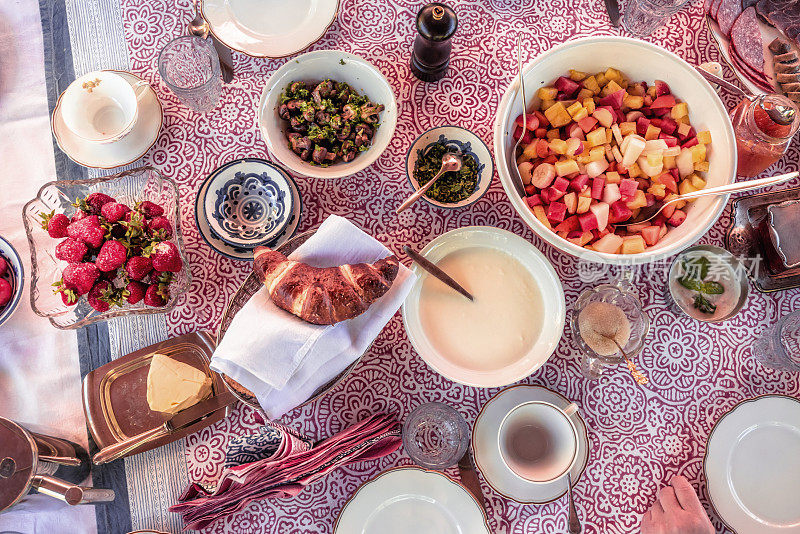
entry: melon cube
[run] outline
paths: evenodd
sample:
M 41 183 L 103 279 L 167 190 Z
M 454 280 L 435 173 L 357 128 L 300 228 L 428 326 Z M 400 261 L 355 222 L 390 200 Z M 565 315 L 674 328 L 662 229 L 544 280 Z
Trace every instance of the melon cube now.
M 537 91 L 537 95 L 540 100 L 553 100 L 553 101 L 557 98 L 558 90 L 554 87 L 542 87 Z
M 577 112 L 583 108 L 582 104 L 580 102 L 576 102 L 566 108 L 568 113 L 572 116 L 574 117 L 574 116 Z
M 534 214 L 536 218 L 550 230 L 552 230 L 552 226 L 550 222 L 547 217 L 546 211 L 542 205 L 537 205 L 532 208 Z
M 593 236 L 592 232 L 584 232 L 579 236 L 574 238 L 568 237 L 569 241 L 579 246 L 583 247 L 592 240 Z
M 641 234 L 645 242 L 648 246 L 653 246 L 658 243 L 661 237 L 660 232 L 662 227 L 658 226 L 648 226 L 641 230 Z
M 696 174 L 692 174 L 688 177 L 691 181 L 692 185 L 696 190 L 700 190 L 706 187 L 706 181 L 701 178 L 697 175 Z
M 611 171 L 606 173 L 606 181 L 607 183 L 618 184 L 622 181 L 621 177 L 619 173 L 615 171 Z
M 704 161 L 702 162 L 694 163 L 694 171 L 701 172 L 708 172 L 710 167 L 709 163 L 708 161 Z
M 637 128 L 636 122 L 623 122 L 619 124 L 620 133 L 624 137 L 636 132 Z
M 598 146 L 593 148 L 589 152 L 589 157 L 590 161 L 597 161 L 605 158 L 605 146 Z
M 660 199 L 664 198 L 666 195 L 666 187 L 664 184 L 654 183 L 646 190 L 651 194 Z
M 641 253 L 645 251 L 646 245 L 644 238 L 640 235 L 636 235 L 632 236 L 627 236 L 623 238 L 621 254 L 637 254 Z
M 540 110 L 545 111 L 545 112 L 549 109 L 554 105 L 556 104 L 556 101 L 552 100 L 542 100 L 540 104 Z
M 591 196 L 579 196 L 576 211 L 577 214 L 580 214 L 588 212 L 591 205 L 592 200 Z M 586 191 L 589 191 L 588 187 Z
M 549 143 L 549 149 L 556 154 L 562 155 L 566 153 L 567 145 L 566 141 L 559 138 L 552 138 Z
M 553 127 L 558 128 L 566 125 L 573 120 L 561 102 L 557 102 L 545 110 L 545 115 L 547 119 Z
M 623 243 L 623 238 L 613 233 L 609 233 L 597 240 L 592 246 L 595 251 L 605 253 L 614 254 L 618 252 Z
M 596 108 L 596 106 L 593 98 L 588 98 L 582 101 L 583 105 L 583 106 L 587 111 L 589 114 L 593 113 Z
M 706 160 L 706 146 L 703 144 L 698 144 L 691 147 L 692 155 L 692 159 L 693 163 L 698 163 L 702 162 Z
M 589 116 L 589 114 L 588 110 L 582 107 L 578 112 L 573 115 L 572 116 L 573 120 L 577 121 L 587 117 Z
M 678 186 L 678 190 L 681 195 L 696 191 L 697 190 L 693 185 L 690 178 L 687 178 L 680 182 Z
M 595 117 L 591 116 L 586 117 L 578 121 L 578 125 L 585 134 L 593 130 L 598 123 L 598 121 Z
M 624 106 L 630 109 L 638 109 L 642 108 L 644 104 L 644 100 L 642 96 L 632 95 L 633 94 L 628 94 L 623 101 Z
M 690 125 L 685 123 L 680 123 L 677 129 L 677 131 L 678 135 L 682 138 L 686 138 L 690 133 L 692 129 Z
M 645 140 L 653 140 L 658 139 L 660 132 L 661 134 L 661 129 L 650 124 L 649 124 L 645 132 L 644 136 Z
M 602 202 L 590 205 L 590 212 L 595 216 L 597 224 L 597 229 L 601 231 L 605 230 L 608 223 L 609 215 L 609 204 Z
M 586 138 L 588 146 L 593 147 L 605 144 L 606 142 L 606 133 L 605 128 L 600 127 L 586 134 Z
M 632 210 L 638 209 L 647 206 L 647 200 L 645 192 L 643 190 L 637 189 L 637 190 L 632 201 L 627 202 L 627 207 Z
M 555 163 L 556 174 L 559 176 L 564 176 L 579 172 L 579 168 L 577 162 L 574 160 L 569 159 L 565 160 L 562 160 Z
M 670 113 L 671 118 L 676 120 L 684 117 L 688 116 L 688 106 L 684 101 L 673 106 Z
M 602 199 L 603 202 L 608 204 L 608 205 L 612 204 L 621 198 L 620 188 L 618 184 L 606 183 L 603 190 Z
M 710 131 L 702 131 L 697 133 L 697 138 L 700 143 L 705 144 L 710 144 L 711 142 L 711 136 Z
M 591 91 L 596 94 L 600 92 L 601 88 L 595 76 L 590 76 L 585 78 L 582 82 L 583 87 Z
M 567 208 L 567 211 L 571 214 L 575 214 L 577 208 L 578 198 L 577 193 L 573 191 L 566 194 L 562 199 Z

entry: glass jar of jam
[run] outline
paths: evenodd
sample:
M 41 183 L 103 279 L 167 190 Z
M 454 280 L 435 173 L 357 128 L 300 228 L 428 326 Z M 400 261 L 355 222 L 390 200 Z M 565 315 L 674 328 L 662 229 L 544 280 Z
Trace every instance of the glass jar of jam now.
M 786 151 L 792 138 L 800 126 L 800 114 L 796 105 L 785 96 L 774 94 L 770 94 L 742 100 L 730 113 L 737 144 L 738 160 L 737 172 L 739 176 L 752 177 L 758 175 L 780 159 Z

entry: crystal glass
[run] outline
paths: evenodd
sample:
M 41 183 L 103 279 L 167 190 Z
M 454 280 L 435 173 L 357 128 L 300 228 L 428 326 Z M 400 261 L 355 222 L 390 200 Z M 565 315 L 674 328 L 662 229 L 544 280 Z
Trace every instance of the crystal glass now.
M 219 100 L 222 88 L 222 82 L 219 58 L 210 39 L 204 39 L 194 36 L 182 36 L 171 41 L 161 50 L 158 60 L 159 73 L 163 81 L 178 98 L 187 106 L 199 112 L 206 112 L 215 108 Z
M 583 354 L 581 366 L 584 376 L 591 379 L 599 379 L 606 366 L 619 364 L 625 361 L 621 352 L 610 355 L 600 355 L 588 346 L 581 336 L 578 318 L 581 312 L 589 303 L 598 301 L 613 304 L 622 309 L 631 324 L 631 331 L 629 339 L 623 349 L 631 359 L 642 350 L 650 325 L 649 317 L 643 309 L 640 301 L 633 291 L 633 285 L 628 281 L 622 279 L 610 284 L 602 284 L 584 291 L 578 298 L 571 314 L 570 323 L 573 341 Z
M 137 314 L 165 313 L 173 309 L 190 285 L 191 279 L 188 262 L 185 253 L 180 225 L 178 188 L 174 181 L 161 175 L 157 170 L 151 167 L 141 167 L 110 176 L 81 180 L 61 180 L 48 183 L 41 188 L 37 197 L 27 203 L 23 210 L 23 220 L 30 248 L 32 273 L 30 291 L 31 306 L 37 315 L 48 318 L 55 327 L 62 329 L 73 329 L 115 317 Z M 148 307 L 141 301 L 134 305 L 127 304 L 123 307 L 113 307 L 102 313 L 94 310 L 83 297 L 73 306 L 65 305 L 60 296 L 53 293 L 52 283 L 61 280 L 61 274 L 66 263 L 55 258 L 54 249 L 58 241 L 41 228 L 41 215 L 54 211 L 70 214 L 76 209 L 71 205 L 76 199 L 97 192 L 105 193 L 130 206 L 147 199 L 162 206 L 175 234 L 171 239 L 177 247 L 183 263 L 183 269 L 175 274 L 169 287 L 170 298 L 164 307 Z
M 671 16 L 681 10 L 683 6 L 689 2 L 689 0 L 626 0 L 625 2 L 623 23 L 626 29 L 632 34 L 637 37 L 647 37 L 659 27 L 666 23 Z
M 800 310 L 796 310 L 781 318 L 777 323 L 768 327 L 753 343 L 752 352 L 757 361 L 766 366 L 782 370 L 800 372 Z
M 470 434 L 469 427 L 463 416 L 452 407 L 438 402 L 429 402 L 421 405 L 414 409 L 404 423 L 402 437 L 405 451 L 417 465 L 431 469 L 442 469 L 453 465 L 459 461 L 467 450 Z

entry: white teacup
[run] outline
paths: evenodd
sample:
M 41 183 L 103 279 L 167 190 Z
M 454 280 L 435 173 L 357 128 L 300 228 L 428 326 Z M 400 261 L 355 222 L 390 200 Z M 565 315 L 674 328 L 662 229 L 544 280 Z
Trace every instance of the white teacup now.
M 578 450 L 578 435 L 576 427 L 570 417 L 579 408 L 574 403 L 563 409 L 544 401 L 531 401 L 517 406 L 506 415 L 501 423 L 498 436 L 501 459 L 511 471 L 524 480 L 536 483 L 546 483 L 551 482 L 565 475 L 575 464 Z
M 121 139 L 131 131 L 138 117 L 138 103 L 145 93 L 149 84 L 141 80 L 132 85 L 124 78 L 115 72 L 107 71 L 99 71 L 86 74 L 70 84 L 61 97 L 60 109 L 64 124 L 76 135 L 91 142 L 108 143 Z

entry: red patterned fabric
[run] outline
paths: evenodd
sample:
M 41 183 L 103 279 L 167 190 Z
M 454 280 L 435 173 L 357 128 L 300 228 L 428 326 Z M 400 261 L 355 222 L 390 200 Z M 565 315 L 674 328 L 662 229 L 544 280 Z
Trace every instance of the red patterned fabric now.
M 300 231 L 317 226 L 329 213 L 341 214 L 371 233 L 408 264 L 401 245 L 420 247 L 443 232 L 466 225 L 494 225 L 530 239 L 550 259 L 562 279 L 569 309 L 582 290 L 619 271 L 599 266 L 592 272 L 536 237 L 514 211 L 496 177 L 485 197 L 467 209 L 444 211 L 421 202 L 398 216 L 393 211 L 411 191 L 405 172 L 405 154 L 415 137 L 431 127 L 454 123 L 471 129 L 491 147 L 495 112 L 503 91 L 516 75 L 516 32 L 524 32 L 524 62 L 573 37 L 625 34 L 610 26 L 602 2 L 555 0 L 463 0 L 451 3 L 460 17 L 448 76 L 436 84 L 418 82 L 407 67 L 414 35 L 414 17 L 424 2 L 404 0 L 342 0 L 337 20 L 314 49 L 340 49 L 363 56 L 378 67 L 392 84 L 400 108 L 396 133 L 386 152 L 369 168 L 341 181 L 297 180 L 305 203 Z M 708 508 L 702 476 L 702 459 L 708 434 L 716 420 L 741 399 L 765 393 L 797 394 L 800 389 L 799 375 L 765 370 L 750 356 L 750 339 L 766 324 L 800 305 L 800 290 L 765 295 L 753 291 L 747 307 L 734 320 L 718 325 L 701 324 L 669 311 L 665 296 L 665 263 L 636 270 L 636 284 L 653 325 L 646 348 L 635 361 L 651 380 L 647 387 L 638 387 L 622 365 L 597 382 L 581 378 L 578 355 L 567 330 L 553 358 L 524 382 L 546 385 L 578 403 L 586 419 L 591 445 L 589 465 L 574 494 L 588 534 L 637 533 L 640 517 L 673 474 L 683 474 L 693 481 Z M 267 76 L 288 59 L 264 60 L 233 53 L 237 80 L 224 88 L 221 106 L 204 116 L 182 107 L 157 76 L 157 55 L 166 42 L 184 32 L 193 10 L 188 0 L 121 1 L 131 70 L 154 83 L 164 105 L 165 125 L 157 143 L 145 160 L 179 182 L 183 200 L 182 213 L 193 280 L 188 299 L 167 317 L 172 335 L 217 327 L 227 301 L 250 270 L 250 265 L 220 257 L 204 243 L 193 223 L 193 206 L 199 184 L 216 166 L 243 156 L 270 157 L 255 123 L 256 105 Z M 432 371 L 411 348 L 398 313 L 349 378 L 325 397 L 282 418 L 307 435 L 329 436 L 374 413 L 389 412 L 403 417 L 421 402 L 436 400 L 456 406 L 471 424 L 482 406 L 498 389 L 478 389 L 455 384 Z M 254 502 L 239 512 L 203 530 L 208 533 L 329 533 L 345 501 L 361 483 L 388 467 L 411 462 L 403 453 L 345 467 L 312 485 L 292 499 Z M 212 483 L 220 477 L 228 440 L 258 428 L 253 412 L 241 406 L 231 417 L 186 439 L 190 478 L 201 483 Z M 484 482 L 490 526 L 499 534 L 567 531 L 566 502 L 560 501 L 540 506 L 522 506 L 497 494 Z M 694 64 L 721 59 L 702 18 L 700 2 L 678 13 L 649 39 Z M 797 140 L 773 172 L 796 170 L 800 156 Z M 721 245 L 730 209 L 701 241 Z M 717 532 L 727 532 L 720 521 L 712 515 Z M 736 104 L 728 95 L 722 97 L 730 109 Z

